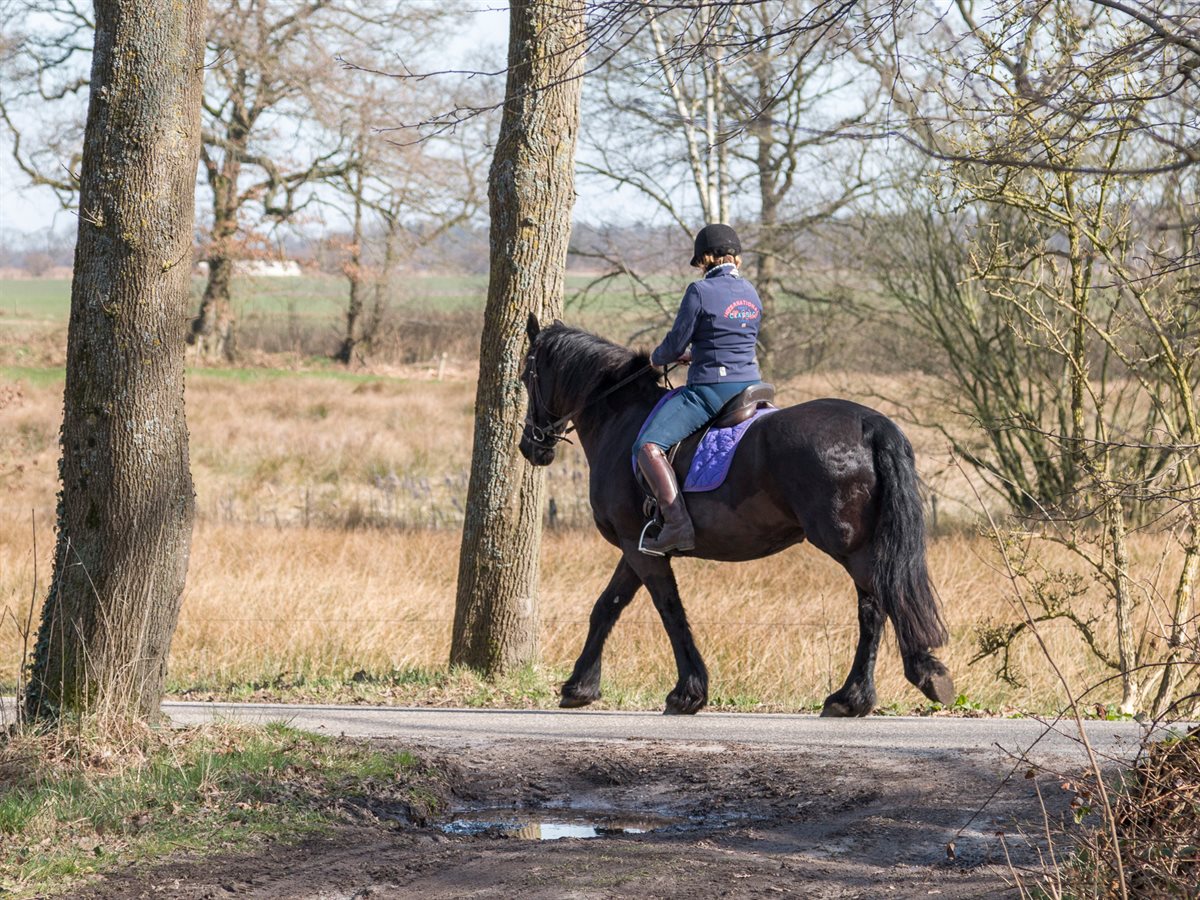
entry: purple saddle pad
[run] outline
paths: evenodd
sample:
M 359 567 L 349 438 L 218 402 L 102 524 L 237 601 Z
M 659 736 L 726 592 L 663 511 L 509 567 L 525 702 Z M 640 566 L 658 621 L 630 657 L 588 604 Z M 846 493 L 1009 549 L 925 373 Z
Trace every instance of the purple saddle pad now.
M 751 425 L 759 419 L 777 411 L 777 407 L 761 407 L 750 418 L 733 427 L 708 430 L 701 440 L 694 455 L 682 491 L 687 492 L 704 492 L 714 490 L 721 486 L 727 476 L 738 444 Z M 676 388 L 662 397 L 648 416 L 639 432 L 639 438 L 664 403 L 680 389 Z M 638 470 L 636 456 L 632 459 L 635 476 Z
M 693 457 L 683 488 L 683 492 L 703 492 L 713 490 L 721 486 L 728 474 L 738 444 L 747 431 L 754 422 L 777 411 L 775 407 L 760 408 L 748 419 L 732 427 L 709 430 L 701 440 Z

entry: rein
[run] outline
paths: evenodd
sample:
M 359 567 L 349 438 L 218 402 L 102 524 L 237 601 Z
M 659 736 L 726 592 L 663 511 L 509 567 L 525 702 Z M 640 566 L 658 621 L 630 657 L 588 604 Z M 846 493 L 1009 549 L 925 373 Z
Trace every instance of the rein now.
M 572 443 L 566 435 L 575 430 L 575 426 L 567 424 L 588 407 L 606 398 L 654 368 L 653 364 L 647 364 L 616 383 L 567 414 L 554 419 L 544 428 L 536 424 L 530 415 L 526 416 L 525 426 L 533 443 L 542 447 L 551 448 L 560 442 Z M 548 415 L 552 415 L 542 398 L 537 370 L 535 354 L 531 359 L 531 379 L 533 399 L 542 412 Z M 676 366 L 671 365 L 664 368 L 664 376 Z

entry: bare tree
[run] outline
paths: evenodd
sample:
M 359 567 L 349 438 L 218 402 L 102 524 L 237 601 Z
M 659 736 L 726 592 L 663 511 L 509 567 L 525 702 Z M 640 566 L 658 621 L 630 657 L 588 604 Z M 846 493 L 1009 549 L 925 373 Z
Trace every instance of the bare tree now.
M 954 0 L 953 16 L 944 27 L 961 29 L 976 42 L 975 49 L 955 48 L 965 64 L 1005 73 L 1010 80 L 1009 97 L 1023 105 L 1044 124 L 1042 134 L 1027 133 L 988 145 L 958 146 L 953 139 L 957 124 L 946 119 L 937 91 L 923 88 L 919 76 L 937 73 L 937 69 L 893 54 L 895 97 L 908 110 L 911 129 L 908 140 L 928 154 L 947 162 L 972 162 L 1050 171 L 1072 168 L 1081 174 L 1150 175 L 1182 170 L 1200 163 L 1200 124 L 1196 119 L 1196 87 L 1200 69 L 1200 14 L 1189 0 L 1054 0 L 1030 7 L 1009 1 L 982 8 L 972 0 Z M 1023 66 L 1040 61 L 1055 48 L 1028 42 L 1037 31 L 1030 23 L 1052 28 L 1054 23 L 1077 23 L 1079 32 L 1069 37 L 1076 51 L 1069 59 L 1059 59 L 1055 78 L 1032 79 Z M 1083 150 L 1074 123 L 1087 123 L 1089 132 L 1104 126 L 1120 126 L 1129 138 L 1108 159 L 1069 159 L 1069 154 Z M 924 108 L 923 98 L 934 100 L 934 109 Z
M 1037 621 L 1070 622 L 1088 648 L 1120 678 L 1124 711 L 1167 711 L 1195 642 L 1196 520 L 1200 512 L 1196 465 L 1197 336 L 1194 329 L 1195 265 L 1187 261 L 1196 228 L 1179 222 L 1180 166 L 1164 163 L 1163 139 L 1181 111 L 1160 80 L 1129 73 L 1127 49 L 1144 39 L 1144 26 L 1117 18 L 1102 4 L 1063 0 L 976 19 L 971 3 L 959 2 L 959 26 L 943 25 L 943 46 L 928 51 L 944 68 L 917 92 L 911 79 L 896 92 L 923 150 L 942 164 L 924 175 L 933 193 L 913 203 L 939 211 L 912 210 L 902 220 L 901 245 L 922 247 L 907 268 L 900 257 L 884 253 L 876 273 L 887 294 L 944 354 L 952 405 L 971 412 L 988 433 L 988 450 L 965 454 L 1028 517 L 1014 539 L 1033 542 L 1019 570 L 1041 609 L 1033 619 L 983 629 L 980 651 L 998 655 L 1007 676 L 1011 643 Z M 1130 534 L 1142 526 L 1167 538 L 1164 563 L 1180 563 L 1179 579 L 1167 598 L 1134 579 Z M 1098 619 L 1080 611 L 1077 571 L 1048 568 L 1033 544 L 1048 541 L 1066 548 L 1104 591 L 1111 614 Z M 1184 154 L 1189 140 L 1180 132 L 1169 144 L 1169 155 Z M 877 231 L 872 250 L 888 246 Z
M 345 91 L 340 56 L 370 64 L 397 53 L 419 59 L 422 47 L 455 15 L 434 5 L 391 0 L 366 6 L 347 0 L 224 0 L 211 5 L 206 31 L 207 50 L 202 167 L 211 222 L 201 233 L 208 280 L 188 337 L 204 359 L 233 359 L 236 355 L 236 317 L 231 302 L 231 285 L 237 259 L 268 253 L 271 229 L 295 218 L 320 199 L 320 185 L 347 175 L 354 142 L 343 119 L 327 113 L 343 108 L 329 101 Z M 0 95 L 0 119 L 11 133 L 13 157 L 32 183 L 54 189 L 65 206 L 75 202 L 80 129 L 70 124 L 82 113 L 81 92 L 87 88 L 92 18 L 82 0 L 4 0 L 23 39 L 0 57 L 0 66 L 13 80 Z M 375 109 L 381 128 L 387 111 Z
M 32 185 L 51 189 L 64 207 L 74 204 L 79 187 L 79 171 L 94 30 L 94 14 L 76 0 L 45 0 L 44 4 L 27 0 L 0 0 L 0 16 L 5 34 L 0 51 L 0 73 L 3 77 L 3 87 L 0 91 L 0 118 L 11 141 L 9 150 L 18 169 Z M 36 109 L 36 115 L 20 116 Z
M 462 541 L 450 661 L 494 675 L 536 658 L 538 621 L 536 599 L 545 474 L 523 461 L 516 440 L 525 407 L 519 378 L 528 313 L 549 319 L 561 313 L 566 259 L 574 197 L 574 158 L 579 122 L 580 75 L 583 67 L 584 0 L 517 0 L 511 5 L 507 81 L 499 136 L 489 176 L 489 202 L 491 217 L 491 268 L 480 353 L 473 455 Z
M 790 38 L 777 34 L 773 24 L 785 13 L 800 19 L 818 5 L 801 0 L 783 0 L 772 4 L 735 4 L 670 11 L 646 6 L 643 29 L 624 51 L 598 72 L 588 97 L 587 152 L 580 171 L 634 194 L 679 227 L 684 245 L 703 221 L 735 221 L 747 231 L 755 280 L 766 311 L 759 358 L 765 370 L 781 376 L 795 373 L 800 345 L 821 330 L 808 305 L 828 289 L 808 266 L 802 244 L 873 187 L 862 146 L 841 140 L 842 133 L 863 124 L 879 82 L 861 79 L 863 69 L 850 60 L 839 65 L 851 36 L 836 28 Z M 681 56 L 681 42 L 695 51 Z M 629 266 L 626 260 L 611 259 L 620 268 Z
M 184 346 L 182 328 L 187 312 L 203 71 L 204 2 L 160 4 L 151 0 L 97 0 L 92 77 L 80 176 L 80 213 L 71 304 L 60 472 L 62 481 L 53 581 L 42 614 L 25 701 L 29 716 L 42 719 L 71 711 L 103 711 L 149 717 L 157 712 L 188 562 L 194 506 L 184 408 Z
M 231 283 L 237 257 L 258 253 L 263 235 L 253 222 L 276 223 L 289 221 L 318 198 L 313 185 L 347 175 L 355 143 L 344 121 L 320 115 L 331 108 L 328 97 L 343 88 L 337 56 L 371 60 L 419 42 L 442 17 L 425 6 L 415 11 L 394 0 L 367 8 L 355 3 L 314 0 L 300 4 L 269 0 L 230 0 L 212 10 L 208 30 L 208 48 L 212 58 L 205 100 L 205 130 L 202 164 L 210 195 L 212 217 L 204 253 L 208 267 L 207 283 L 189 338 L 202 356 L 212 359 L 236 357 L 236 319 L 231 303 Z M 250 223 L 243 220 L 246 210 L 257 210 Z
M 384 323 L 388 302 L 388 285 L 401 263 L 418 257 L 423 249 L 454 228 L 472 221 L 482 207 L 484 190 L 483 165 L 491 117 L 479 117 L 450 133 L 415 141 L 390 125 L 399 118 L 414 117 L 436 103 L 430 87 L 405 79 L 382 78 L 374 73 L 355 70 L 346 72 L 332 108 L 322 117 L 340 122 L 348 140 L 344 173 L 330 182 L 348 206 L 349 233 L 345 242 L 343 267 L 349 289 L 344 333 L 334 358 L 348 365 Z M 374 298 L 368 309 L 368 294 Z

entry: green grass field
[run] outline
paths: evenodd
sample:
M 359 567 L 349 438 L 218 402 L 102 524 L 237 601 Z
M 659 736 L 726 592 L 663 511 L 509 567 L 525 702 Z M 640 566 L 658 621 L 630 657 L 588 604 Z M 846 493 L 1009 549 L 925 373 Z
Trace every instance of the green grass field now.
M 234 306 L 241 316 L 298 316 L 302 318 L 324 318 L 340 315 L 346 302 L 348 288 L 345 280 L 330 276 L 307 276 L 295 278 L 239 277 L 234 281 Z M 70 281 L 66 279 L 0 279 L 0 314 L 28 321 L 51 322 L 65 321 L 68 317 L 70 298 Z M 439 311 L 453 311 L 482 307 L 486 296 L 486 279 L 482 276 L 431 276 L 407 280 L 399 293 L 400 303 L 419 302 L 430 304 Z M 196 277 L 193 281 L 193 294 L 197 302 L 203 291 L 203 280 Z
M 234 280 L 234 306 L 238 315 L 245 318 L 280 317 L 307 319 L 328 319 L 342 316 L 347 298 L 347 281 L 334 276 L 311 276 L 280 278 L 245 276 Z M 406 308 L 421 308 L 444 313 L 482 309 L 486 300 L 487 277 L 482 275 L 422 276 L 398 278 L 393 289 L 395 303 Z M 61 323 L 68 319 L 71 282 L 67 279 L 0 279 L 0 325 L 6 317 L 24 322 Z M 622 283 L 613 280 L 584 297 L 580 295 L 592 278 L 574 275 L 567 279 L 568 309 L 594 313 L 626 309 L 634 302 Z M 193 280 L 193 294 L 197 304 L 205 285 L 200 277 Z M 670 278 L 660 280 L 663 289 L 670 290 Z
M 49 322 L 66 320 L 69 306 L 70 281 L 66 279 L 0 279 L 0 323 L 6 317 Z
M 288 354 L 288 368 L 296 364 L 329 370 L 331 356 L 344 327 L 349 286 L 345 278 L 329 275 L 308 275 L 297 277 L 235 277 L 232 288 L 233 311 L 238 323 L 238 346 L 242 354 Z M 439 275 L 407 274 L 395 278 L 386 288 L 383 322 L 369 351 L 375 364 L 424 364 L 444 358 L 469 364 L 477 352 L 479 328 L 487 294 L 487 275 Z M 69 279 L 0 279 L 0 368 L 61 367 L 69 314 L 71 284 Z M 657 276 L 652 285 L 665 291 L 658 303 L 651 297 L 637 295 L 625 279 L 595 279 L 590 276 L 568 276 L 563 319 L 623 342 L 644 341 L 644 335 L 664 326 L 675 303 L 676 278 Z M 198 310 L 204 287 L 203 277 L 192 278 L 190 309 Z M 365 301 L 370 311 L 376 303 L 375 289 L 369 286 Z M 280 363 L 257 358 L 254 367 L 274 366 Z M 30 378 L 49 377 L 23 373 Z

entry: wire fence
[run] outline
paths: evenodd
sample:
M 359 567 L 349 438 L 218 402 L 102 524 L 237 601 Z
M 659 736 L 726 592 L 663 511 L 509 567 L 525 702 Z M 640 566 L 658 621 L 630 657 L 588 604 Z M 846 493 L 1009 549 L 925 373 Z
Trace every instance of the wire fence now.
M 298 624 L 336 625 L 365 624 L 432 625 L 449 629 L 453 623 L 450 619 L 418 617 L 348 617 L 326 618 L 281 616 L 217 617 L 189 616 L 185 613 L 181 618 L 181 624 L 214 623 L 245 624 L 258 624 L 271 623 L 287 625 Z M 689 624 L 693 627 L 744 628 L 846 630 L 857 629 L 857 623 L 836 623 L 817 620 L 802 620 L 753 622 L 707 619 L 689 619 Z M 588 619 L 551 616 L 538 619 L 542 624 L 557 627 L 568 626 L 586 628 L 590 624 Z M 661 621 L 653 618 L 621 618 L 619 625 L 628 625 L 662 627 Z

